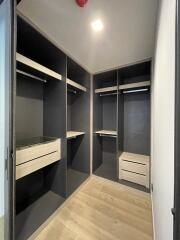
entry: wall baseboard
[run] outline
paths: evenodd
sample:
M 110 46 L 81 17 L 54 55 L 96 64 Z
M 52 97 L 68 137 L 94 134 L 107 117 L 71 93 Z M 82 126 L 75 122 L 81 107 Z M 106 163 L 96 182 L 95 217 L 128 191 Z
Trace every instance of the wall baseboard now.
M 150 192 L 151 196 L 152 210 L 152 217 L 153 231 L 153 240 L 156 240 L 155 231 L 155 225 L 154 212 L 154 207 L 153 198 L 153 194 L 151 190 L 151 194 Z

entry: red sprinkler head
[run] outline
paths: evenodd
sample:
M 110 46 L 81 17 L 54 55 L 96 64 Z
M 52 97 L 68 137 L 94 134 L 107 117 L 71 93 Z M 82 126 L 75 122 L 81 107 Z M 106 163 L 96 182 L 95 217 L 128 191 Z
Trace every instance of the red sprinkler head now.
M 89 0 L 76 0 L 76 4 L 77 3 L 79 7 L 84 7 L 88 1 Z

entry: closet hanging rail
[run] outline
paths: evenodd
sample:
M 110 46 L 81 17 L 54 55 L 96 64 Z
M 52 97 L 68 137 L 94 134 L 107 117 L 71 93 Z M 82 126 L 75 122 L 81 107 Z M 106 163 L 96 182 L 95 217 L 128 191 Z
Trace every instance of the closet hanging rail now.
M 71 93 L 77 94 L 77 91 L 76 90 L 68 89 L 66 90 Z
M 113 95 L 117 95 L 119 93 L 116 92 L 114 93 L 110 93 L 104 94 L 100 94 L 100 97 L 109 96 Z
M 18 69 L 16 69 L 16 72 L 25 76 L 30 77 L 36 80 L 46 83 L 47 81 L 44 79 L 40 78 L 36 76 L 25 72 Z
M 123 91 L 123 94 L 127 94 L 141 92 L 145 92 L 149 90 L 148 88 L 143 88 L 143 89 L 129 90 Z

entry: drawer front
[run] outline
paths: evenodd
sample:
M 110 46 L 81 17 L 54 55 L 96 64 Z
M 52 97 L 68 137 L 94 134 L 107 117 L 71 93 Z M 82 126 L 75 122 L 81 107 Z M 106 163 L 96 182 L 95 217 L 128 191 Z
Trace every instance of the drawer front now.
M 22 164 L 17 166 L 16 167 L 16 180 L 21 178 L 40 169 L 57 161 L 60 160 L 61 157 L 59 152 L 55 152 L 55 153 L 50 154 L 39 158 Z
M 18 165 L 32 160 L 40 157 L 57 151 L 58 152 L 60 153 L 60 139 L 56 140 L 56 141 L 44 144 L 34 146 L 20 150 L 17 150 L 16 153 L 16 165 Z
M 127 170 L 131 172 L 139 173 L 140 174 L 147 175 L 147 166 L 142 164 L 139 164 L 134 162 L 124 161 L 122 159 L 120 168 L 123 170 Z
M 122 176 L 122 179 L 127 180 L 125 181 L 129 181 L 140 185 L 146 186 L 147 179 L 146 176 L 141 175 L 125 171 L 122 170 L 121 172 Z

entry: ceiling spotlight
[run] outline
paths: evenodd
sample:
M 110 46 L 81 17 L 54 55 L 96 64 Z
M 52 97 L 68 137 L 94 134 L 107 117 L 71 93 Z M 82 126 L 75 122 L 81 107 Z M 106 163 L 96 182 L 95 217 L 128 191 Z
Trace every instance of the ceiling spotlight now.
M 104 27 L 102 22 L 99 18 L 98 20 L 93 21 L 91 24 L 92 29 L 96 32 L 97 32 L 101 31 Z

